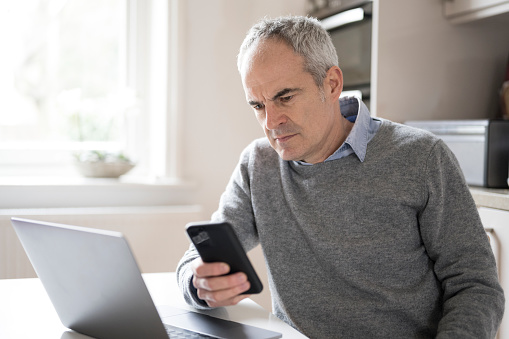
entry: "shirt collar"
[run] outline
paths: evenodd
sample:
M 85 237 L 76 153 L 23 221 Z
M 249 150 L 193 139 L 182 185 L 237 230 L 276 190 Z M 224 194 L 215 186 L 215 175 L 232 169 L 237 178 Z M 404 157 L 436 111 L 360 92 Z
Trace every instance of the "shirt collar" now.
M 368 109 L 364 103 L 357 97 L 340 98 L 340 109 L 343 116 L 349 120 L 356 114 L 355 123 L 351 131 L 343 144 L 348 144 L 362 163 L 364 160 L 366 155 L 367 145 L 374 134 L 370 126 L 372 120 Z M 340 147 L 331 157 L 342 149 Z
M 380 120 L 371 118 L 371 115 L 366 105 L 357 97 L 345 97 L 339 99 L 341 113 L 345 118 L 351 122 L 354 122 L 354 125 L 348 136 L 342 145 L 330 156 L 324 162 L 342 158 L 354 153 L 362 163 L 364 161 L 367 149 L 367 145 L 376 133 L 381 124 Z M 303 165 L 312 165 L 303 161 L 296 161 L 296 163 Z

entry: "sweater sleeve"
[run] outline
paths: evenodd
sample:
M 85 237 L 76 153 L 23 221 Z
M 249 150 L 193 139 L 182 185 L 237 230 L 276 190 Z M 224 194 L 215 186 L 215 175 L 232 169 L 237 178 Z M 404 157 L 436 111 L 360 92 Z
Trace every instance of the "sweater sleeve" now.
M 248 251 L 257 245 L 258 241 L 258 237 L 254 225 L 254 219 L 251 201 L 249 185 L 248 165 L 249 159 L 249 149 L 246 149 L 241 156 L 240 161 L 233 173 L 227 186 L 225 191 L 221 197 L 218 210 L 213 214 L 211 220 L 215 222 L 221 222 L 225 221 L 231 223 L 245 250 Z M 209 308 L 204 301 L 198 298 L 196 290 L 192 284 L 193 276 L 190 265 L 193 260 L 200 256 L 195 248 L 192 244 L 186 252 L 177 267 L 177 283 L 187 303 L 192 306 L 198 309 L 204 309 Z
M 193 275 L 191 269 L 190 265 L 193 260 L 199 257 L 199 255 L 194 246 L 191 244 L 189 249 L 186 252 L 180 261 L 177 266 L 176 275 L 177 279 L 177 283 L 183 295 L 186 302 L 197 309 L 209 309 L 209 308 L 205 301 L 198 298 L 196 290 L 192 284 Z
M 419 216 L 419 222 L 422 238 L 428 254 L 434 263 L 434 270 L 443 290 L 443 312 L 438 328 L 437 338 L 494 338 L 500 324 L 504 310 L 504 295 L 498 280 L 495 260 L 486 234 L 484 230 L 473 199 L 466 184 L 456 158 L 443 142 L 439 139 L 430 154 L 424 173 L 426 186 L 423 190 L 427 202 Z

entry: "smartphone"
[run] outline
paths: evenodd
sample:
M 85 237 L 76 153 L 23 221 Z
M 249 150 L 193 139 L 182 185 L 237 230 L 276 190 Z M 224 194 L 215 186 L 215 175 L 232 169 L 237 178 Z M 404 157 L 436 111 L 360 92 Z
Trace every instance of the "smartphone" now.
M 242 294 L 256 294 L 261 292 L 263 288 L 262 284 L 239 240 L 230 223 L 222 222 L 224 223 L 191 223 L 186 225 L 186 229 L 188 236 L 196 248 L 201 257 L 204 262 L 222 262 L 227 263 L 230 267 L 230 274 L 238 272 L 245 272 L 251 285 L 250 289 Z

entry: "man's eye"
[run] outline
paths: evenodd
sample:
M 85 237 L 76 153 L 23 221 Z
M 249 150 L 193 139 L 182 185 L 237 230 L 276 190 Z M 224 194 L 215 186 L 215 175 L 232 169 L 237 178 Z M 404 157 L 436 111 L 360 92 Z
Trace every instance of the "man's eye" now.
M 289 95 L 289 96 L 280 97 L 280 101 L 283 102 L 287 102 L 291 100 L 294 96 L 293 95 Z
M 254 108 L 252 109 L 259 110 L 263 109 L 263 105 L 262 104 L 259 104 L 252 106 Z

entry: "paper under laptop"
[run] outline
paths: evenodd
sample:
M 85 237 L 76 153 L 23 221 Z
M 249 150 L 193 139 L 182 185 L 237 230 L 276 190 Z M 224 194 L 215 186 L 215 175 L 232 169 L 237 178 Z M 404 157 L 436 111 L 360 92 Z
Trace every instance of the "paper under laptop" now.
M 168 338 L 167 328 L 171 325 L 215 338 L 257 339 L 282 338 L 279 333 L 186 310 L 165 306 L 158 312 L 144 282 L 137 264 L 126 240 L 121 233 L 17 218 L 12 218 L 12 224 L 33 266 L 48 294 L 64 326 L 89 336 L 101 338 Z

